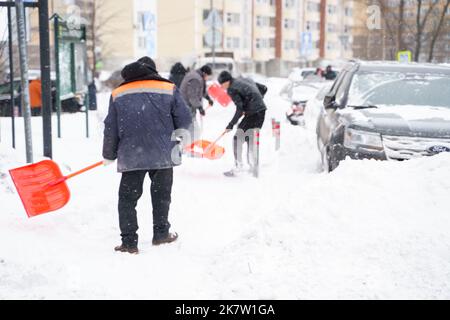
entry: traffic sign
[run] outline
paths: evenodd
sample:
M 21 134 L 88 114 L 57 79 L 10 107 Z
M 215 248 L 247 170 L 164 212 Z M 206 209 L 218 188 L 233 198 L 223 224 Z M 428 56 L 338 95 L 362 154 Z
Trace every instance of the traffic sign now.
M 211 28 L 209 29 L 208 29 L 204 36 L 205 42 L 209 47 L 217 47 L 221 46 L 222 42 L 222 33 L 220 30 Z
M 223 27 L 223 23 L 222 18 L 217 10 L 213 9 L 214 10 L 211 10 L 207 18 L 204 22 L 205 25 L 211 28 L 221 28 Z
M 400 62 L 407 63 L 412 61 L 412 52 L 408 50 L 404 51 L 399 51 L 397 54 L 397 60 Z
M 301 41 L 300 52 L 302 56 L 307 56 L 311 53 L 312 47 L 312 33 L 310 32 L 302 32 L 301 35 Z

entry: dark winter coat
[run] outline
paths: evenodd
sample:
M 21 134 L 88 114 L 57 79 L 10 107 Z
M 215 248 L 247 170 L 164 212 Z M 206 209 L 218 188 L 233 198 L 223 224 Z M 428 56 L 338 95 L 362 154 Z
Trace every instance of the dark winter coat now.
M 174 65 L 172 67 L 170 71 L 170 75 L 169 80 L 173 82 L 179 89 L 180 87 L 182 82 L 187 72 L 187 71 L 182 64 L 178 62 Z
M 236 106 L 236 111 L 234 116 L 227 127 L 227 129 L 232 129 L 237 123 L 244 113 L 246 115 L 251 115 L 263 111 L 267 109 L 265 104 L 263 100 L 263 96 L 260 90 L 267 91 L 267 88 L 263 90 L 265 86 L 261 87 L 259 86 L 251 79 L 238 78 L 231 80 L 230 86 L 227 91 L 228 94 L 231 98 Z
M 204 98 L 211 102 L 210 98 L 206 92 L 206 82 L 204 79 L 200 70 L 194 70 L 185 75 L 180 88 L 183 97 L 191 109 L 192 113 L 195 114 L 196 110 L 203 108 L 203 103 L 202 99 Z
M 171 140 L 174 130 L 182 128 L 187 130 L 192 121 L 190 112 L 179 91 L 173 83 L 160 77 L 157 73 L 149 69 L 144 65 L 137 62 L 125 67 L 122 74 L 126 82 L 112 92 L 108 114 L 105 120 L 103 151 L 103 158 L 111 160 L 118 159 L 118 172 L 124 172 L 142 170 L 150 170 L 170 168 L 178 164 L 172 158 L 172 152 L 176 146 L 176 142 Z

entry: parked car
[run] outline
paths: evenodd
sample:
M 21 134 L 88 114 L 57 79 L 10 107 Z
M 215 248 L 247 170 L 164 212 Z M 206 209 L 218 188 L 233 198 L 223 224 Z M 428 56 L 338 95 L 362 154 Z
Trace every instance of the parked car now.
M 316 68 L 293 68 L 288 77 L 289 80 L 293 82 L 298 82 L 303 81 L 306 77 L 310 75 L 314 75 L 316 71 Z
M 280 96 L 282 97 L 290 103 L 290 106 L 286 113 L 286 117 L 289 122 L 293 125 L 304 125 L 304 114 L 307 102 L 315 97 L 320 89 L 329 82 L 322 78 L 311 80 L 293 81 L 289 79 L 285 86 L 281 89 Z
M 324 99 L 324 107 L 318 120 L 317 131 L 318 144 L 322 157 L 322 163 L 325 170 L 332 171 L 347 157 L 354 159 L 401 160 L 425 156 L 431 156 L 441 152 L 450 152 L 450 68 L 431 64 L 372 62 L 353 61 L 346 65 Z
M 333 84 L 333 81 L 326 81 L 326 82 L 313 98 L 309 99 L 308 100 L 305 105 L 304 112 L 304 121 L 307 134 L 309 140 L 313 143 L 317 143 L 317 138 L 316 136 L 318 120 L 324 108 L 323 103 L 324 99 L 326 95 L 330 90 Z

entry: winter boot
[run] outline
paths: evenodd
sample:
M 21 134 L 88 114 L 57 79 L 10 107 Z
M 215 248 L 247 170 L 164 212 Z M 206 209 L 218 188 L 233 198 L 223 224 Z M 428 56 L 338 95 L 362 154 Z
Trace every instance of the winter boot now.
M 167 237 L 162 239 L 153 239 L 152 243 L 154 246 L 158 246 L 164 244 L 168 244 L 173 242 L 177 240 L 178 238 L 178 234 L 176 233 L 169 233 Z
M 132 247 L 126 246 L 122 244 L 122 245 L 116 247 L 113 249 L 117 252 L 121 252 L 126 253 L 135 254 L 135 255 L 139 253 L 139 251 L 137 247 Z
M 242 163 L 240 162 L 236 162 L 235 167 L 229 171 L 223 173 L 227 177 L 235 177 L 239 175 L 243 172 L 244 172 L 244 167 Z

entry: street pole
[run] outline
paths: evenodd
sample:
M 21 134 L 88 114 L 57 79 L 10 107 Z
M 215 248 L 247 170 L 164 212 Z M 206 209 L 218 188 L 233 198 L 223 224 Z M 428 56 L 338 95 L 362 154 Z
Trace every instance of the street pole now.
M 58 138 L 61 138 L 61 107 L 60 90 L 61 92 L 60 85 L 60 75 L 59 52 L 59 17 L 56 13 L 53 17 L 54 17 L 54 38 L 55 58 L 55 62 L 56 84 L 56 99 L 55 104 L 56 102 L 57 118 L 57 134 Z
M 216 47 L 215 49 L 216 43 L 215 44 L 216 40 L 216 16 L 214 13 L 212 16 L 212 26 L 213 24 L 212 30 L 213 28 L 212 43 L 213 41 L 212 48 L 213 65 L 213 69 L 215 69 L 215 65 Z M 210 11 L 212 15 L 214 8 L 213 0 L 210 0 Z
M 84 72 L 85 88 L 86 92 L 85 101 L 86 124 L 86 138 L 89 138 L 89 108 L 90 104 L 89 95 L 89 89 L 88 64 L 87 52 L 86 39 L 86 26 L 82 27 L 84 42 Z
M 18 39 L 20 61 L 21 77 L 21 93 L 22 111 L 24 119 L 25 136 L 26 154 L 26 159 L 27 163 L 33 163 L 32 131 L 31 128 L 31 114 L 29 90 L 28 79 L 28 60 L 26 42 L 25 30 L 24 7 L 23 0 L 16 0 L 15 2 L 17 19 Z
M 49 31 L 48 0 L 39 0 L 39 26 L 40 48 L 41 79 L 42 81 L 42 105 L 43 127 L 43 133 L 44 155 L 45 157 L 52 158 L 52 126 L 51 122 L 52 108 L 51 87 L 50 66 L 50 50 Z
M 13 43 L 12 26 L 11 7 L 7 6 L 8 24 L 8 28 L 9 50 L 9 58 L 10 80 L 10 106 L 11 114 L 12 136 L 12 146 L 15 150 L 16 146 L 15 139 L 16 139 L 15 134 L 15 113 L 14 106 L 15 102 L 14 91 L 14 82 L 13 47 Z

